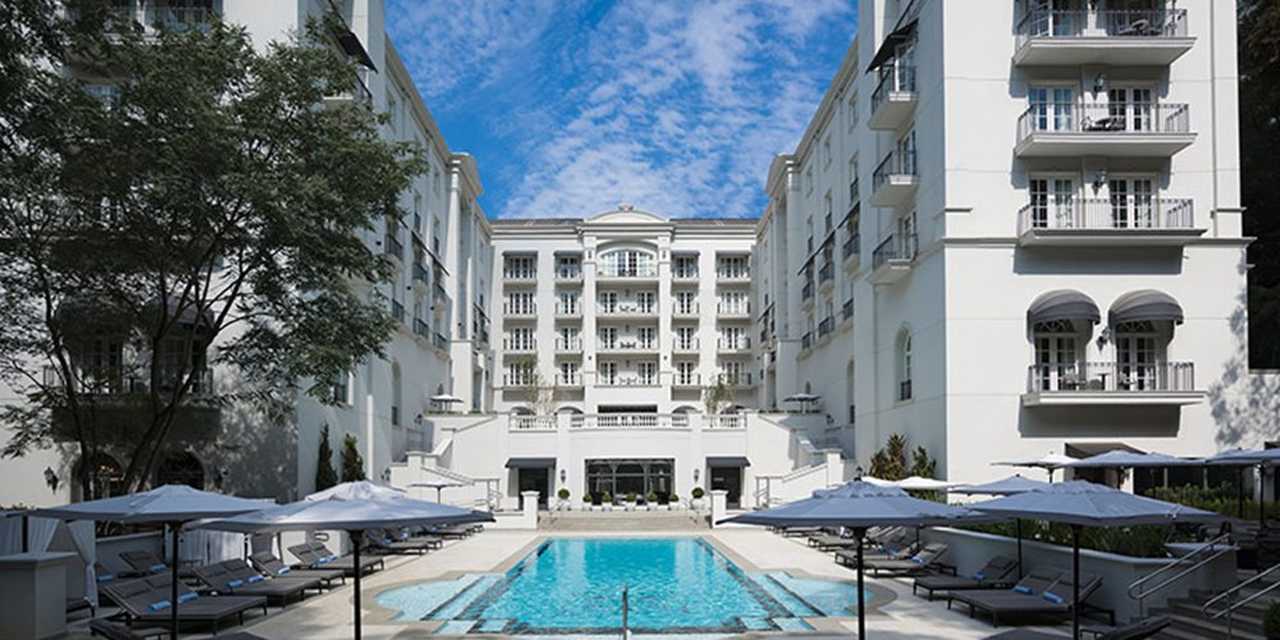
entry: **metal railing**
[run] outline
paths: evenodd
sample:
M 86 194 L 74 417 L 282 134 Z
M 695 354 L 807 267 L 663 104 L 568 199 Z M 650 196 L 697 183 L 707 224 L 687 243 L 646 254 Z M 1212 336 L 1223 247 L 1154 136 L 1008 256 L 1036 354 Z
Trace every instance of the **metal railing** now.
M 682 304 L 678 300 L 673 308 L 673 315 L 680 316 L 695 316 L 699 314 L 699 307 L 698 303 Z
M 583 347 L 581 338 L 575 338 L 567 339 L 563 337 L 557 337 L 555 344 L 556 351 L 561 352 L 581 352 Z
M 817 329 L 819 338 L 831 333 L 834 330 L 835 322 L 833 317 L 828 316 L 819 322 Z
M 571 373 L 557 373 L 555 377 L 555 381 L 556 385 L 574 387 L 583 386 L 583 376 L 578 372 L 573 372 Z
M 525 387 L 532 386 L 538 380 L 532 371 L 525 371 L 517 370 L 511 371 L 503 375 L 503 386 L 508 387 Z
M 428 285 L 430 281 L 430 273 L 421 262 L 414 262 L 412 271 L 414 280 Z
M 807 280 L 802 288 L 801 295 L 802 301 L 807 300 L 812 298 L 814 294 L 814 282 L 811 280 Z
M 1056 364 L 1033 364 L 1028 367 L 1027 389 L 1029 393 L 1060 392 L 1120 392 L 1129 393 L 1187 391 L 1195 391 L 1194 362 L 1130 363 L 1108 362 L 1080 362 Z
M 597 304 L 597 315 L 607 316 L 612 315 L 657 315 L 658 306 L 656 302 L 647 304 L 633 303 Z
M 607 352 L 652 352 L 658 350 L 658 343 L 656 339 L 648 340 L 629 339 L 623 340 L 618 339 L 612 340 L 601 340 L 597 348 L 598 351 Z
M 1193 549 L 1185 555 L 1172 559 L 1161 567 L 1131 583 L 1128 588 L 1127 593 L 1130 598 L 1139 601 L 1139 618 L 1145 617 L 1144 599 L 1174 584 L 1227 553 L 1234 551 L 1231 534 L 1227 533 L 1212 539 Z M 1173 571 L 1180 567 L 1186 567 L 1163 579 L 1153 586 L 1147 586 L 1150 582 Z M 1208 553 L 1204 558 L 1196 560 L 1195 556 Z
M 561 316 L 567 316 L 572 317 L 581 315 L 581 305 L 577 304 L 571 304 L 557 303 L 556 308 L 556 315 Z
M 597 272 L 597 277 L 608 278 L 655 278 L 658 274 L 658 269 L 656 265 L 652 264 L 620 265 L 614 264 L 601 264 Z
M 503 347 L 504 351 L 513 352 L 531 352 L 536 351 L 537 347 L 535 339 L 531 337 L 527 338 L 516 338 L 506 337 L 503 342 Z
M 413 322 L 413 330 L 416 335 L 428 338 L 430 338 L 432 334 L 430 327 L 426 322 L 419 318 L 415 318 Z
M 871 114 L 875 112 L 891 93 L 912 93 L 916 92 L 915 67 L 911 65 L 906 65 L 896 60 L 883 64 L 880 69 L 880 78 L 876 88 L 872 93 L 871 102 Z
M 723 337 L 718 340 L 717 346 L 720 351 L 732 351 L 747 350 L 751 348 L 751 340 L 749 336 L 741 335 L 736 337 Z
M 532 264 L 528 265 L 520 264 L 509 264 L 504 267 L 503 275 L 503 279 L 507 281 L 530 281 L 537 279 L 536 269 Z
M 748 387 L 753 386 L 753 375 L 749 372 L 739 372 L 735 373 L 731 372 L 719 374 L 717 379 L 721 383 L 729 386 L 740 387 Z
M 405 306 L 399 300 L 392 299 L 391 304 L 391 314 L 394 319 L 400 322 L 404 322 L 406 314 Z
M 842 257 L 846 260 L 860 253 L 860 236 L 857 232 L 849 235 L 845 240 L 842 246 Z
M 874 250 L 872 258 L 873 269 L 878 268 L 891 261 L 904 260 L 911 260 L 915 258 L 917 250 L 917 235 L 913 233 L 906 236 L 891 234 L 883 239 Z
M 1110 230 L 1139 232 L 1151 229 L 1192 229 L 1194 225 L 1193 201 L 1189 199 L 1165 199 L 1156 197 L 1127 195 L 1108 198 L 1072 198 L 1056 202 L 1051 196 L 1045 200 L 1024 205 L 1018 215 L 1018 234 L 1035 229 Z
M 1031 10 L 1024 15 L 1017 28 L 1017 46 L 1021 47 L 1032 40 L 1042 38 L 1118 37 L 1157 38 L 1186 37 L 1188 33 L 1187 13 L 1185 9 L 1160 8 L 1156 9 L 1121 9 L 1094 11 L 1078 10 Z
M 404 244 L 395 233 L 387 233 L 385 236 L 384 253 L 395 257 L 402 260 L 404 249 Z
M 853 318 L 854 308 L 854 300 L 851 298 L 844 301 L 841 310 L 841 320 L 847 320 Z
M 732 267 L 721 267 L 717 269 L 717 280 L 724 281 L 746 281 L 750 280 L 750 269 L 746 268 Z
M 1280 581 L 1271 581 L 1256 592 L 1239 601 L 1235 600 L 1236 595 L 1245 588 L 1264 580 L 1280 570 L 1280 564 L 1277 564 L 1255 575 L 1207 601 L 1201 608 L 1202 613 L 1210 620 L 1216 620 L 1224 616 L 1228 616 L 1228 626 L 1230 630 L 1230 616 L 1238 609 L 1248 605 L 1276 589 L 1280 587 Z M 1214 607 L 1225 599 L 1228 605 L 1222 610 L 1214 611 Z
M 727 316 L 741 316 L 750 314 L 750 303 L 742 302 L 737 303 L 721 303 L 717 305 L 717 311 L 718 315 Z
M 152 377 L 146 372 L 146 367 L 128 368 L 124 366 L 93 368 L 81 368 L 74 371 L 73 387 L 79 394 L 104 396 L 147 393 L 151 388 Z M 194 396 L 201 396 L 215 393 L 215 383 L 213 371 L 207 368 L 183 371 L 166 367 L 159 370 L 157 392 L 172 392 L 183 377 L 190 377 L 191 383 L 188 393 Z M 63 383 L 59 368 L 52 366 L 45 366 L 42 373 L 44 386 L 50 388 L 62 388 Z
M 503 311 L 505 316 L 532 316 L 537 314 L 536 305 L 532 298 L 520 300 L 516 299 L 510 300 L 504 304 Z
M 801 339 L 801 346 L 802 350 L 806 350 L 812 347 L 813 343 L 813 332 L 806 332 Z
M 680 280 L 692 280 L 698 278 L 698 270 L 695 266 L 691 268 L 687 267 L 676 267 L 672 272 L 673 279 Z
M 578 281 L 582 279 L 582 272 L 580 268 L 569 268 L 561 267 L 556 270 L 556 280 L 561 281 Z
M 449 344 L 449 340 L 445 335 L 437 331 L 433 336 L 433 344 L 437 349 L 448 350 Z
M 895 149 L 886 156 L 877 166 L 873 173 L 872 187 L 874 192 L 878 191 L 893 176 L 917 176 L 917 171 L 915 151 L 901 153 Z
M 701 386 L 701 378 L 700 374 L 694 373 L 688 373 L 677 371 L 673 377 L 673 386 L 684 387 Z
M 699 339 L 695 337 L 687 338 L 682 338 L 677 336 L 673 343 L 673 350 L 677 352 L 695 352 L 699 350 L 700 346 Z
M 1020 142 L 1035 133 L 1101 134 L 1122 137 L 1127 134 L 1184 134 L 1190 132 L 1189 104 L 1180 103 L 1132 102 L 1098 103 L 1066 102 L 1047 102 L 1032 105 L 1018 118 L 1018 138 Z

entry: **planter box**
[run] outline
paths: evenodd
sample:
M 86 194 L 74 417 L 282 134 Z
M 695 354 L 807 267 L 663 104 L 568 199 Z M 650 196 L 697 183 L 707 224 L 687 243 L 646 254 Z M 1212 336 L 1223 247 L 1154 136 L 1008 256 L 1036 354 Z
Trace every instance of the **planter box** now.
M 1122 621 L 1140 616 L 1139 602 L 1129 597 L 1127 591 L 1131 583 L 1167 564 L 1171 558 L 1140 558 L 1086 549 L 1080 549 L 1080 570 L 1082 574 L 1093 574 L 1102 577 L 1102 585 L 1086 602 L 1103 608 L 1115 610 L 1117 620 Z M 951 528 L 923 529 L 921 536 L 923 541 L 944 543 L 950 546 L 944 562 L 955 564 L 959 575 L 972 575 L 995 554 L 1017 559 L 1017 543 L 1015 538 Z M 1148 614 L 1152 608 L 1165 606 L 1169 599 L 1186 597 L 1191 590 L 1221 591 L 1235 584 L 1236 559 L 1234 549 L 1165 589 L 1146 598 L 1142 606 Z M 1023 558 L 1025 569 L 1051 568 L 1070 575 L 1072 568 L 1072 547 L 1023 539 Z

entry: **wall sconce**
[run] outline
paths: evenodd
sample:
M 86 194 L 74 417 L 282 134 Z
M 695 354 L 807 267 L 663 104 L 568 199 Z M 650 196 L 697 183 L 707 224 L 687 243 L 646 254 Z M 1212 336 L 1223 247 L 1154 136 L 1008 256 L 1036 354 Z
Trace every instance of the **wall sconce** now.
M 386 467 L 381 474 L 381 479 L 382 477 L 383 482 L 389 482 L 391 477 L 391 469 L 388 467 Z
M 864 474 L 864 470 L 862 466 L 858 465 L 855 469 L 854 473 L 855 475 L 854 480 L 860 480 Z
M 1096 95 L 1106 90 L 1107 78 L 1105 73 L 1100 72 L 1095 76 L 1093 86 L 1093 93 Z
M 422 413 L 418 413 L 414 419 L 414 423 L 419 426 L 423 426 L 425 419 Z
M 696 486 L 697 482 L 698 483 L 700 475 L 700 469 L 695 467 L 693 470 L 693 480 Z
M 1110 327 L 1104 327 L 1100 332 L 1096 341 L 1098 349 L 1101 349 L 1109 343 L 1111 339 L 1111 331 Z
M 1093 187 L 1095 194 L 1108 182 L 1108 174 L 1106 169 L 1104 168 L 1095 173 L 1093 183 Z
M 51 491 L 56 492 L 60 483 L 60 481 L 57 475 L 52 469 L 51 467 L 46 467 L 43 473 L 46 485 L 48 486 Z
M 563 484 L 567 479 L 567 473 L 565 469 L 560 469 L 559 473 L 560 481 Z

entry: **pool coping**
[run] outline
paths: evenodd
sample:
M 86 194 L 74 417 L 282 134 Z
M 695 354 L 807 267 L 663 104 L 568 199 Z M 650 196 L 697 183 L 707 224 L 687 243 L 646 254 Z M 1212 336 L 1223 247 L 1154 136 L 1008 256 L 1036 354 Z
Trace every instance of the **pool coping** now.
M 456 580 L 466 575 L 507 573 L 549 540 L 572 538 L 697 538 L 725 557 L 744 572 L 760 573 L 783 572 L 795 578 L 817 580 L 849 585 L 856 589 L 856 579 L 843 579 L 795 568 L 765 570 L 735 551 L 723 541 L 708 532 L 651 532 L 612 532 L 602 535 L 596 532 L 565 532 L 561 533 L 540 533 L 527 543 L 486 570 L 447 570 L 429 578 L 412 578 L 384 584 L 372 589 L 362 598 L 361 607 L 365 622 L 371 624 L 397 624 L 406 628 L 393 635 L 411 637 L 417 632 L 437 638 L 508 638 L 513 636 L 502 634 L 468 633 L 464 636 L 434 635 L 448 621 L 396 619 L 401 610 L 387 608 L 377 603 L 377 598 L 387 591 L 423 583 Z M 880 609 L 896 600 L 898 596 L 896 592 L 880 585 L 864 582 L 864 589 L 872 594 L 871 602 L 866 603 L 866 616 L 886 616 Z M 856 623 L 857 616 L 821 616 L 801 619 L 816 632 L 834 631 L 848 633 L 844 623 Z M 769 638 L 771 632 L 726 633 L 725 638 Z M 530 634 L 529 638 L 547 637 Z

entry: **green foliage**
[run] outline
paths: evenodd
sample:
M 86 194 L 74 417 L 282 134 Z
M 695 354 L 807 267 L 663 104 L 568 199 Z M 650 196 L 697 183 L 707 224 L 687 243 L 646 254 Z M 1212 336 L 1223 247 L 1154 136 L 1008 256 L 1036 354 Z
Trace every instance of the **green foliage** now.
M 1194 531 L 1184 531 L 1172 527 L 1151 525 L 1143 526 L 1104 528 L 1100 527 L 1086 527 L 1081 530 L 1080 544 L 1082 548 L 1135 557 L 1159 558 L 1168 556 L 1165 546 L 1167 542 L 1195 540 Z M 1024 540 L 1032 540 L 1070 547 L 1072 543 L 1071 527 L 1065 524 L 1028 520 L 1022 520 L 1022 532 Z M 1013 521 L 979 525 L 966 525 L 959 528 L 1015 538 L 1017 529 Z
M 906 454 L 907 448 L 907 441 L 905 437 L 899 434 L 892 434 L 883 448 L 875 452 L 871 459 L 871 468 L 869 473 L 873 477 L 885 480 L 896 481 L 908 477 L 907 458 Z
M 1265 636 L 1269 639 L 1273 639 L 1280 638 L 1280 601 L 1270 603 L 1265 613 L 1263 623 L 1263 628 Z
M 717 377 L 716 381 L 703 389 L 702 397 L 706 414 L 711 415 L 718 414 L 725 407 L 732 404 L 736 398 L 734 388 L 726 383 L 723 378 Z
M 386 141 L 379 132 L 385 117 L 359 104 L 322 107 L 327 96 L 349 93 L 357 81 L 357 66 L 329 42 L 325 27 L 313 25 L 296 41 L 257 48 L 245 30 L 215 21 L 208 29 L 145 36 L 122 27 L 103 38 L 107 2 L 78 2 L 85 10 L 74 24 L 59 18 L 61 1 L 21 0 L 0 7 L 0 12 L 0 223 L 0 349 L 0 378 L 14 388 L 35 415 L 0 412 L 0 427 L 11 434 L 3 455 L 18 456 L 55 439 L 73 442 L 89 457 L 109 447 L 124 450 L 126 489 L 140 489 L 172 436 L 173 426 L 189 422 L 182 410 L 209 364 L 235 369 L 236 387 L 218 389 L 222 402 L 240 398 L 272 417 L 291 407 L 299 380 L 330 380 L 370 356 L 380 355 L 396 326 L 376 285 L 390 281 L 391 262 L 364 240 L 401 215 L 397 197 L 425 167 L 424 151 L 414 143 Z M 128 418 L 106 417 L 94 405 L 98 387 L 122 379 L 139 380 Z M 110 101 L 91 98 L 59 62 L 63 56 L 94 60 L 94 71 L 119 89 Z M 90 337 L 105 335 L 122 343 L 119 369 L 89 371 L 79 364 Z M 124 421 L 139 431 L 125 441 L 110 429 Z M 196 357 L 171 359 L 165 349 L 179 343 Z M 324 384 L 306 389 L 326 403 Z M 79 479 L 89 498 L 94 484 L 88 475 Z
M 651 491 L 645 496 L 645 500 L 647 504 L 657 504 L 659 499 L 658 495 L 655 491 Z
M 625 497 L 625 501 L 629 503 L 635 503 L 637 500 L 637 494 L 633 492 L 628 492 Z
M 363 460 L 358 448 L 358 440 L 354 435 L 348 434 L 344 437 L 341 455 L 342 459 L 341 463 L 342 469 L 341 478 L 342 482 L 352 482 L 366 479 Z
M 557 493 L 558 498 L 565 501 L 569 500 L 571 496 L 570 492 L 567 488 L 561 487 Z
M 691 495 L 693 499 L 700 499 L 704 497 L 705 493 L 702 487 L 694 487 L 692 490 Z
M 1238 5 L 1239 139 L 1248 142 L 1240 145 L 1242 180 L 1242 204 L 1252 212 L 1280 210 L 1280 182 L 1275 181 L 1274 150 L 1280 147 L 1280 121 L 1275 117 L 1280 111 L 1280 4 L 1271 0 L 1239 0 Z M 1249 363 L 1252 368 L 1280 368 L 1280 341 L 1272 339 L 1280 330 L 1280 218 L 1274 215 L 1244 215 L 1244 235 L 1257 238 L 1248 248 L 1249 280 L 1248 301 Z
M 320 491 L 330 488 L 338 483 L 337 473 L 333 466 L 333 453 L 330 443 L 329 427 L 327 423 L 322 426 L 315 479 L 315 490 Z
M 601 504 L 612 504 L 613 500 L 613 497 L 611 493 L 607 491 L 604 491 L 601 496 Z
M 1146 496 L 1195 508 L 1210 511 L 1234 518 L 1240 513 L 1240 498 L 1234 484 L 1224 483 L 1217 486 L 1206 488 L 1188 485 L 1179 487 L 1156 487 L 1147 491 Z M 1244 501 L 1243 520 L 1256 521 L 1258 517 L 1258 508 L 1257 501 L 1246 497 Z M 1266 505 L 1267 518 L 1280 517 L 1280 504 L 1271 503 Z

